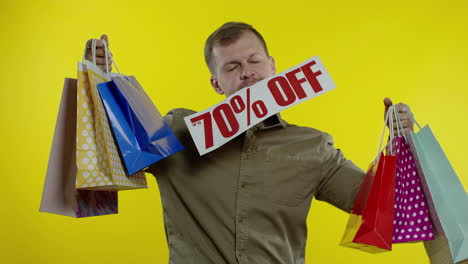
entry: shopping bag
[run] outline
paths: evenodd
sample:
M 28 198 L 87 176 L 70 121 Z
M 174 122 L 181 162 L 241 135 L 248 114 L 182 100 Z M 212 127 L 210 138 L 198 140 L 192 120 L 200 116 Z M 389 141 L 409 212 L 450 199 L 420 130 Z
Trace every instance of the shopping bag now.
M 393 229 L 393 243 L 411 242 L 416 241 L 433 240 L 433 227 L 431 219 L 429 215 L 427 202 L 423 190 L 418 174 L 413 156 L 407 143 L 407 138 L 405 134 L 398 115 L 397 107 L 393 107 L 394 113 L 396 118 L 397 134 L 393 141 L 395 152 L 397 157 L 395 199 Z
M 77 167 L 78 167 L 76 187 L 80 189 L 105 190 L 122 190 L 143 188 L 147 188 L 145 176 L 143 172 L 138 172 L 128 177 L 125 172 L 115 144 L 103 104 L 98 91 L 97 84 L 109 81 L 111 74 L 100 70 L 95 64 L 95 59 L 96 41 L 92 41 L 93 62 L 87 61 L 78 65 L 78 104 L 77 145 Z
M 342 246 L 354 248 L 372 253 L 381 253 L 392 249 L 392 240 L 394 204 L 396 163 L 396 157 L 393 150 L 392 145 L 388 145 L 386 153 L 380 151 L 385 130 L 385 124 L 384 127 L 379 148 L 379 154 L 370 167 L 355 199 L 352 211 L 341 242 Z M 389 119 L 389 113 L 387 113 L 386 120 L 386 124 Z M 394 139 L 391 135 L 390 143 Z
M 112 128 L 115 141 L 118 143 L 120 155 L 123 159 L 126 170 L 128 174 L 133 174 L 164 158 L 169 156 L 183 149 L 181 144 L 141 86 L 133 76 L 114 76 L 111 81 L 99 84 L 98 88 L 102 99 Z
M 443 232 L 436 233 L 434 240 L 425 241 L 424 246 L 431 264 L 454 264 L 453 260 L 448 243 L 447 239 L 443 233 Z M 466 261 L 459 262 L 456 264 L 468 264 L 468 260 L 464 260 Z
M 429 211 L 434 223 L 436 240 L 443 236 L 447 239 L 454 264 L 468 260 L 468 196 L 443 150 L 428 124 L 422 128 L 410 114 L 420 130 L 417 133 L 411 132 L 409 136 L 409 143 L 421 181 L 423 185 L 423 189 L 428 201 Z
M 76 174 L 77 168 L 76 163 L 75 136 L 76 132 L 77 88 L 77 83 L 75 79 L 65 79 L 63 91 L 50 154 L 45 182 L 39 211 L 80 218 L 81 217 L 116 214 L 118 210 L 117 203 L 117 192 L 111 191 L 76 190 L 75 185 Z

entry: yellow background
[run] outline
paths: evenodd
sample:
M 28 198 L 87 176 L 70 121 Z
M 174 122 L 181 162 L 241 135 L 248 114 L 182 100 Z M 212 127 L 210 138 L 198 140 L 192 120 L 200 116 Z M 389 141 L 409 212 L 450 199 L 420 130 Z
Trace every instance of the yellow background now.
M 205 38 L 225 21 L 244 21 L 252 24 L 264 35 L 280 72 L 315 55 L 320 57 L 337 85 L 336 90 L 288 110 L 282 116 L 290 122 L 314 127 L 331 133 L 346 155 L 364 169 L 375 156 L 383 122 L 383 98 L 389 96 L 395 101 L 409 103 L 420 123 L 429 123 L 463 183 L 468 186 L 467 138 L 468 44 L 468 1 L 437 1 L 311 1 L 132 1 L 3 1 L 0 8 L 1 94 L 1 174 L 0 263 L 167 263 L 168 255 L 163 226 L 159 193 L 154 178 L 149 177 L 149 190 L 128 191 L 119 193 L 119 215 L 77 219 L 38 212 L 46 169 L 64 77 L 76 77 L 76 62 L 80 61 L 85 41 L 106 32 L 109 36 L 110 47 L 123 73 L 135 75 L 163 114 L 173 107 L 184 107 L 202 110 L 223 99 L 210 88 L 202 52 Z M 349 216 L 327 204 L 314 202 L 308 220 L 307 263 L 428 263 L 421 243 L 396 245 L 393 252 L 374 255 L 338 246 Z

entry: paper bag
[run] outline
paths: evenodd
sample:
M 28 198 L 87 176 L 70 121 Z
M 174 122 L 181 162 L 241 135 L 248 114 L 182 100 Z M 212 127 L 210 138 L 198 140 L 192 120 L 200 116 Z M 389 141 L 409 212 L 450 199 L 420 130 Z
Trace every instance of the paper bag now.
M 75 142 L 76 136 L 76 112 L 77 106 L 76 102 L 77 88 L 77 83 L 75 79 L 65 79 L 65 82 L 53 139 L 40 208 L 40 212 L 45 212 L 74 217 L 82 217 L 103 215 L 110 214 L 116 214 L 118 210 L 117 203 L 117 192 L 110 191 L 75 190 L 75 184 L 77 168 L 76 163 L 76 146 Z

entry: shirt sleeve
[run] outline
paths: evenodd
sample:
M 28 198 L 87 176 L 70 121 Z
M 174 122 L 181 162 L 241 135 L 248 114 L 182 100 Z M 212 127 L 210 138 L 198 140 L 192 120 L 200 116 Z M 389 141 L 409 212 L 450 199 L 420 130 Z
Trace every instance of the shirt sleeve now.
M 189 109 L 181 108 L 176 108 L 171 110 L 163 117 L 165 122 L 169 125 L 171 129 L 174 134 L 186 148 L 187 144 L 184 140 L 185 136 L 188 132 L 184 121 L 184 117 L 189 115 L 195 113 L 195 111 Z M 145 173 L 149 173 L 155 176 L 160 175 L 163 170 L 166 160 L 172 157 L 171 156 L 154 163 L 144 170 Z M 178 153 L 172 154 L 177 155 Z
M 174 116 L 177 110 L 175 109 L 171 110 L 163 117 L 163 118 L 166 123 L 172 128 L 170 129 L 174 129 Z M 158 163 L 160 163 L 161 162 L 156 162 L 145 169 L 144 172 L 147 173 L 153 174 L 155 176 L 159 174 L 160 173 L 159 169 L 160 167 Z
M 319 185 L 315 199 L 327 202 L 346 212 L 351 212 L 355 198 L 363 181 L 366 173 L 351 161 L 346 159 L 340 149 L 335 149 L 332 137 L 326 133 L 322 133 L 322 165 L 321 169 L 322 179 Z

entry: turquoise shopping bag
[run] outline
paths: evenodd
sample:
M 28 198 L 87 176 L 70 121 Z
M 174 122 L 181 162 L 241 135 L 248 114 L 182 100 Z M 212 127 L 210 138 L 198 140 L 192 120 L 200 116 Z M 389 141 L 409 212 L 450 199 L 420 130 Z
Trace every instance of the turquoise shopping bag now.
M 417 133 L 412 132 L 408 137 L 412 153 L 415 159 L 415 164 L 418 170 L 429 205 L 429 209 L 436 228 L 436 232 L 435 237 L 446 236 L 454 264 L 468 259 L 468 196 L 442 148 L 428 125 L 421 128 L 417 122 L 415 121 L 420 129 Z

